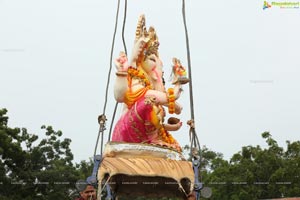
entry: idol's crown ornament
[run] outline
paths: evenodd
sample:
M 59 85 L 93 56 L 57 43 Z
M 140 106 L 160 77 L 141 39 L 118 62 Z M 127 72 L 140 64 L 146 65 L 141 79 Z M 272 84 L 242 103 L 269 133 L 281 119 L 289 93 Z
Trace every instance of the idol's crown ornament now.
M 136 31 L 135 43 L 137 43 L 140 39 L 144 39 L 145 44 L 143 53 L 145 57 L 150 56 L 148 55 L 155 54 L 157 57 L 158 55 L 158 51 L 159 43 L 157 35 L 154 27 L 150 26 L 148 30 L 148 32 L 146 28 L 145 17 L 144 15 L 141 15 L 139 18 Z

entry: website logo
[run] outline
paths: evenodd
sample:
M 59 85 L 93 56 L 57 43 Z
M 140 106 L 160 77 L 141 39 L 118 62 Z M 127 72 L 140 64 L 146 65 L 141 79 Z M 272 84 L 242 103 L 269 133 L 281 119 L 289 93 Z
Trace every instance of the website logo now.
M 300 5 L 300 4 L 299 0 L 298 2 L 285 1 L 279 2 L 272 2 L 270 3 L 266 1 L 264 1 L 263 8 L 263 10 L 273 7 L 277 7 L 283 9 L 293 8 L 294 9 L 299 9 Z
M 271 4 L 270 4 L 266 1 L 264 1 L 263 10 L 268 9 L 266 8 L 271 8 Z

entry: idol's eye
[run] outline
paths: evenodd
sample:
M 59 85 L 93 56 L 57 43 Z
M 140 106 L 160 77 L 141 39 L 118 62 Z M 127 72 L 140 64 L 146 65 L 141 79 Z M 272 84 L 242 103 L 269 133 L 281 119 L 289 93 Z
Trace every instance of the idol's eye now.
M 156 62 L 155 58 L 150 58 L 151 61 Z

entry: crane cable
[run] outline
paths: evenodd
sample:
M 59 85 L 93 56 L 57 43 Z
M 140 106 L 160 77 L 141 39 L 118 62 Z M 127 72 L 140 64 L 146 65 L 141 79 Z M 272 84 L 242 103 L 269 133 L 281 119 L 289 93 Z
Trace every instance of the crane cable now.
M 125 0 L 124 11 L 123 23 L 122 28 L 122 38 L 124 50 L 124 51 L 127 56 L 127 49 L 125 39 L 125 29 L 127 14 L 127 0 Z
M 190 126 L 190 137 L 191 141 L 190 148 L 190 153 L 193 165 L 194 175 L 195 180 L 194 185 L 195 196 L 197 200 L 201 199 L 200 198 L 200 191 L 202 187 L 203 186 L 201 181 L 199 181 L 199 174 L 200 169 L 201 165 L 201 149 L 197 134 L 195 130 L 194 111 L 193 94 L 192 79 L 190 52 L 189 44 L 189 40 L 186 22 L 185 7 L 185 0 L 183 0 L 182 3 L 182 12 L 183 20 L 185 31 L 186 44 L 187 54 L 188 67 L 189 73 L 188 73 L 190 81 L 189 82 L 190 102 L 190 104 L 191 120 L 187 121 Z M 200 179 L 202 179 L 201 175 Z
M 188 32 L 187 27 L 185 11 L 185 0 L 183 0 L 182 3 L 182 13 L 184 26 L 186 43 L 187 56 L 188 68 L 189 74 L 188 72 L 189 80 L 189 86 L 190 100 L 190 104 L 191 120 L 187 121 L 190 126 L 191 147 L 191 152 L 192 150 L 192 146 L 200 148 L 199 142 L 198 138 L 196 134 L 194 120 L 194 110 L 193 93 L 192 78 L 191 73 L 192 75 L 191 66 L 190 52 L 189 41 Z
M 124 51 L 127 56 L 127 51 L 125 39 L 125 29 L 127 14 L 127 0 L 125 0 L 124 11 L 123 23 L 122 28 L 122 39 Z M 108 143 L 111 139 L 111 135 L 114 121 L 118 105 L 118 101 L 117 103 L 116 101 L 113 114 L 112 121 L 110 125 L 109 134 L 107 141 Z
M 109 87 L 110 79 L 112 68 L 112 59 L 114 50 L 114 46 L 117 29 L 119 12 L 120 6 L 120 0 L 118 0 L 117 9 L 116 13 L 114 30 L 112 42 L 110 57 L 110 66 L 107 78 L 106 90 L 105 94 L 105 98 L 103 110 L 103 113 L 98 117 L 99 129 L 96 141 L 96 143 L 94 151 L 94 155 L 95 157 L 96 153 L 100 137 L 101 134 L 101 142 L 100 151 L 100 155 L 102 155 L 103 147 L 103 139 L 105 127 L 106 118 L 105 114 L 107 103 L 108 95 L 108 91 Z M 115 110 L 116 110 L 117 105 L 116 103 Z

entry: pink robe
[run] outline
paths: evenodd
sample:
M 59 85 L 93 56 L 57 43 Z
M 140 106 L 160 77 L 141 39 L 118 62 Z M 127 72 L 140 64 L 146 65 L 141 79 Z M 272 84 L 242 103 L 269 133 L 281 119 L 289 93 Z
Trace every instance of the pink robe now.
M 112 137 L 112 141 L 124 142 L 141 143 L 152 143 L 157 140 L 158 134 L 158 130 L 151 121 L 151 113 L 153 109 L 153 105 L 149 103 L 145 103 L 145 97 L 142 97 L 134 103 L 132 107 L 128 109 L 128 110 L 119 120 L 115 126 L 114 131 Z

